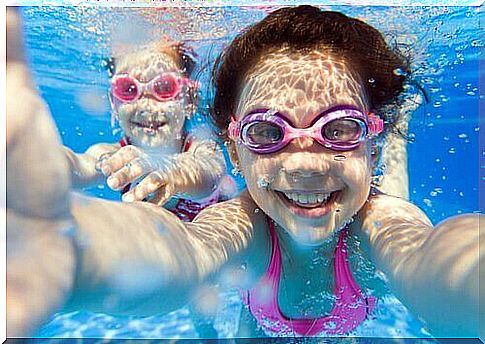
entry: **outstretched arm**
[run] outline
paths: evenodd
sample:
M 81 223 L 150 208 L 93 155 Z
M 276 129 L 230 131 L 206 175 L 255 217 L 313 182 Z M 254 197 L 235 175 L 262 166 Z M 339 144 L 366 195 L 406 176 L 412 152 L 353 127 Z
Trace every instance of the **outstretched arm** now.
M 220 270 L 222 266 L 232 263 L 236 266 L 242 266 L 236 262 L 247 259 L 263 261 L 266 257 L 257 256 L 258 245 L 265 245 L 267 239 L 264 233 L 254 231 L 255 215 L 255 205 L 247 194 L 243 194 L 238 198 L 212 206 L 203 211 L 192 223 L 184 223 L 170 212 L 162 208 L 146 202 L 124 203 L 113 202 L 76 195 L 73 199 L 72 212 L 77 224 L 77 232 L 74 242 L 77 252 L 77 274 L 74 294 L 68 305 L 68 309 L 86 309 L 108 313 L 148 315 L 167 312 L 181 306 L 189 300 L 192 293 L 201 282 Z
M 60 307 L 72 286 L 74 273 L 73 247 L 70 239 L 62 234 L 69 231 L 72 225 L 69 213 L 69 175 L 67 171 L 67 162 L 61 148 L 60 141 L 46 105 L 38 95 L 31 78 L 23 53 L 20 17 L 11 6 L 7 10 L 7 86 L 7 132 L 6 149 L 2 150 L 2 165 L 6 163 L 7 179 L 7 201 L 6 208 L 2 207 L 3 214 L 6 218 L 7 236 L 7 296 L 6 303 L 7 337 L 18 336 L 30 333 L 55 309 Z
M 69 193 L 69 167 L 56 130 L 47 108 L 33 86 L 25 61 L 15 50 L 22 46 L 17 12 L 7 9 L 7 85 L 8 95 L 7 112 L 7 155 L 3 157 L 7 167 L 7 203 L 4 209 L 7 221 L 7 336 L 27 336 L 35 331 L 49 316 L 63 307 L 69 299 L 68 305 L 113 313 L 150 314 L 168 311 L 188 300 L 197 283 L 215 273 L 223 266 L 232 263 L 246 262 L 265 267 L 268 257 L 257 256 L 257 252 L 268 252 L 260 247 L 268 243 L 265 231 L 254 230 L 261 219 L 261 212 L 257 213 L 250 197 L 244 194 L 236 199 L 207 208 L 191 223 L 184 223 L 168 211 L 147 203 L 122 204 Z
M 360 213 L 362 221 L 362 234 L 377 267 L 387 275 L 391 285 L 402 300 L 414 313 L 424 319 L 434 334 L 441 336 L 464 337 L 478 335 L 479 275 L 479 262 L 484 260 L 479 251 L 479 224 L 481 217 L 477 214 L 464 215 L 450 218 L 433 227 L 426 215 L 419 209 L 410 203 L 398 198 L 379 194 L 371 199 Z
M 113 154 L 121 148 L 119 144 L 100 143 L 92 146 L 84 153 L 80 154 L 73 151 L 67 147 L 63 147 L 68 160 L 71 173 L 71 182 L 73 188 L 79 188 L 88 187 L 102 182 L 105 178 L 100 169 L 101 160 L 106 157 Z

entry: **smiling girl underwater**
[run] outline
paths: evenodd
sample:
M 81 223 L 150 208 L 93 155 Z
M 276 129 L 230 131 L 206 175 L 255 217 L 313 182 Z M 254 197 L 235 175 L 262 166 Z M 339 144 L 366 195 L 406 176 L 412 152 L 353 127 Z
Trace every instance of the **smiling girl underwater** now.
M 386 195 L 371 188 L 373 138 L 385 129 L 379 111 L 385 105 L 395 102 L 403 87 L 404 77 L 392 72 L 397 68 L 406 68 L 402 61 L 388 48 L 379 32 L 361 21 L 333 12 L 323 12 L 311 6 L 279 9 L 235 38 L 215 66 L 216 90 L 213 115 L 216 123 L 231 140 L 230 151 L 247 184 L 247 190 L 238 197 L 206 208 L 190 223 L 184 223 L 169 211 L 145 202 L 126 204 L 91 198 L 69 192 L 68 171 L 47 110 L 36 105 L 41 101 L 32 87 L 22 55 L 12 50 L 7 64 L 7 90 L 27 95 L 22 103 L 10 98 L 7 107 L 7 169 L 8 179 L 7 228 L 7 328 L 9 336 L 30 334 L 51 314 L 60 309 L 86 309 L 108 313 L 144 315 L 170 311 L 185 303 L 204 280 L 213 278 L 240 289 L 249 311 L 264 334 L 273 336 L 344 335 L 354 330 L 372 313 L 376 300 L 368 289 L 365 278 L 351 270 L 348 260 L 356 241 L 348 240 L 349 236 L 359 237 L 364 253 L 386 277 L 394 292 L 414 314 L 424 319 L 435 335 L 476 336 L 478 332 L 478 309 L 479 215 L 465 215 L 448 219 L 434 227 L 423 212 L 406 200 Z M 137 279 L 137 290 L 129 292 L 119 284 L 121 275 Z M 21 125 L 32 120 L 42 123 L 45 130 L 34 130 L 32 125 Z M 309 295 L 318 307 L 306 307 L 304 301 Z M 315 252 L 329 258 L 314 264 Z M 18 39 L 10 29 L 8 46 Z M 43 148 L 30 147 L 33 137 Z
M 112 115 L 112 126 L 117 121 L 123 132 L 123 136 L 119 143 L 98 143 L 89 147 L 85 153 L 79 154 L 65 147 L 71 170 L 71 184 L 76 188 L 92 186 L 105 180 L 111 189 L 121 191 L 123 201 L 147 201 L 164 206 L 185 221 L 190 221 L 204 208 L 217 202 L 221 195 L 220 188 L 222 179 L 227 185 L 231 179 L 225 176 L 225 165 L 221 150 L 217 143 L 206 133 L 201 136 L 202 129 L 189 131 L 187 123 L 197 110 L 197 82 L 191 79 L 197 61 L 195 52 L 185 44 L 164 38 L 157 42 L 140 48 L 133 52 L 118 55 L 106 60 L 106 67 L 112 80 L 109 93 Z

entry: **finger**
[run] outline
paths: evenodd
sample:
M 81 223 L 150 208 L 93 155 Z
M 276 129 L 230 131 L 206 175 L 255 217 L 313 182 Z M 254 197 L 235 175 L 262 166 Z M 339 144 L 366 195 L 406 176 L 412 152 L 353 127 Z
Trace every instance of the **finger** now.
M 105 164 L 106 160 L 112 156 L 115 152 L 115 151 L 111 152 L 107 152 L 102 154 L 98 159 L 95 164 L 95 167 L 96 171 L 101 172 L 103 164 Z
M 157 192 L 153 198 L 148 201 L 159 206 L 164 206 L 173 196 L 175 192 L 174 187 L 173 189 L 172 184 L 167 184 L 163 187 Z
M 106 177 L 116 172 L 125 167 L 126 164 L 139 157 L 143 155 L 143 152 L 138 148 L 132 145 L 128 145 L 120 149 L 110 157 L 105 160 L 102 164 L 101 168 L 102 172 Z
M 113 174 L 107 179 L 107 183 L 110 188 L 114 190 L 119 190 L 129 184 L 134 182 L 144 175 L 152 172 L 151 166 L 143 159 L 138 158 L 130 162 Z
M 162 188 L 166 183 L 164 178 L 160 172 L 156 171 L 151 173 L 141 181 L 138 185 L 122 196 L 123 201 L 128 202 L 138 201 L 142 201 L 148 197 L 152 193 Z

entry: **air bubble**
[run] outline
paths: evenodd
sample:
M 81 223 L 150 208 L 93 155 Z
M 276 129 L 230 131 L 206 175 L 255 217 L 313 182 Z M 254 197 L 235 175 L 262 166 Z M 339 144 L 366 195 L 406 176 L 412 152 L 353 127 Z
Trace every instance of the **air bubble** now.
M 369 78 L 368 81 L 370 83 L 375 83 L 375 79 L 373 78 Z
M 456 152 L 454 147 L 451 147 L 448 151 L 448 153 L 453 154 Z
M 461 133 L 463 134 L 459 134 L 458 137 L 462 139 L 464 139 L 468 137 L 465 133 Z
M 268 187 L 270 184 L 270 182 L 264 178 L 262 177 L 260 178 L 258 178 L 257 183 L 258 188 L 262 188 L 264 189 L 268 188 Z
M 398 76 L 402 76 L 407 74 L 406 71 L 405 71 L 401 68 L 397 68 L 393 70 L 393 74 Z
M 334 160 L 337 161 L 344 161 L 346 160 L 346 156 L 342 155 L 336 155 L 335 157 L 334 155 Z

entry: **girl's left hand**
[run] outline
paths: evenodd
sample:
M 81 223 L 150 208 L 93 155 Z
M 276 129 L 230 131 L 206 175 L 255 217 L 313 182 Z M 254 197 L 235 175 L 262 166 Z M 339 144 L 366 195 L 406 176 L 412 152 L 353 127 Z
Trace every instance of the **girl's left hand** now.
M 147 200 L 152 203 L 162 206 L 175 194 L 175 184 L 170 177 L 169 174 L 164 173 L 160 170 L 152 172 L 139 183 L 123 195 L 122 200 L 126 202 L 142 201 Z M 154 194 L 155 197 L 149 198 L 150 194 Z
M 132 145 L 128 145 L 119 149 L 116 153 L 105 159 L 100 162 L 100 169 L 103 174 L 108 177 L 107 182 L 108 186 L 112 189 L 118 191 L 122 190 L 126 186 L 137 181 L 142 177 L 156 170 L 157 165 L 153 158 L 152 158 L 141 149 Z
M 144 179 L 132 188 L 122 196 L 122 200 L 126 202 L 143 201 L 147 199 L 150 195 L 156 192 L 155 196 L 148 200 L 152 203 L 163 205 L 175 194 L 175 186 L 170 173 L 162 171 L 158 166 L 154 159 L 137 147 L 129 145 L 123 147 L 114 154 L 101 162 L 101 170 L 105 176 L 108 176 L 107 183 L 110 188 L 114 190 L 121 190 L 127 185 L 134 183 L 142 178 Z

